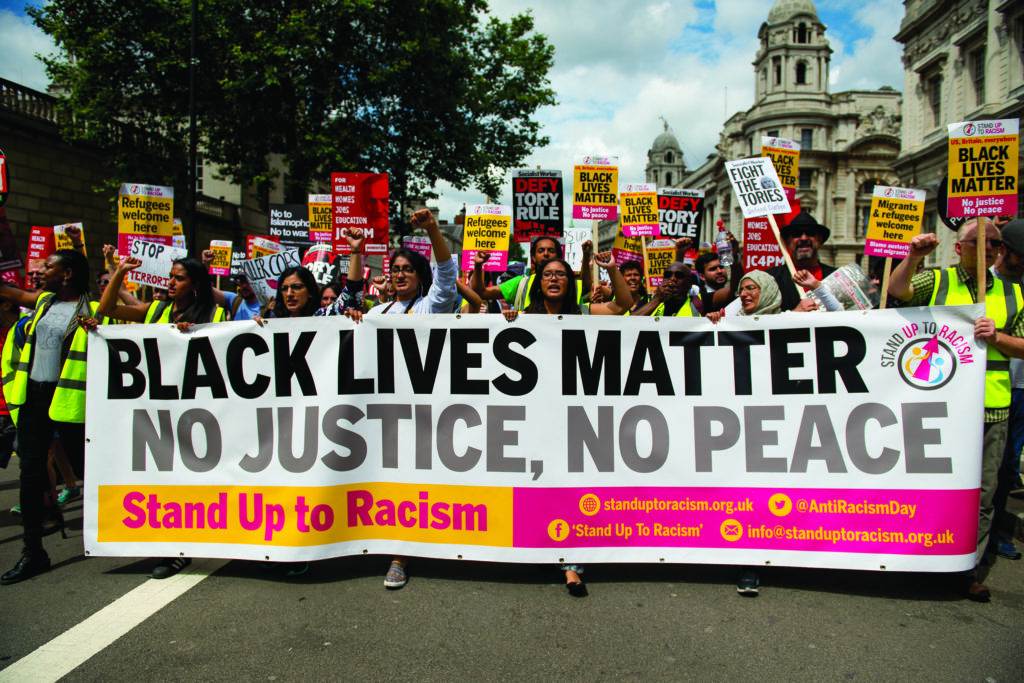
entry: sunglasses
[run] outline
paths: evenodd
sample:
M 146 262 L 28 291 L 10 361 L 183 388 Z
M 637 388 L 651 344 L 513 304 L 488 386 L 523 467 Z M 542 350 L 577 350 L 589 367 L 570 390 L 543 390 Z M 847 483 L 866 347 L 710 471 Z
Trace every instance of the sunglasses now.
M 988 247 L 996 249 L 1003 246 L 1004 242 L 1000 239 L 987 239 L 985 241 Z M 967 244 L 976 245 L 976 240 L 970 239 L 959 242 L 962 244 Z
M 684 271 L 678 270 L 668 270 L 670 271 L 665 271 L 663 277 L 666 278 L 672 278 L 680 280 L 684 280 L 688 278 L 689 274 Z

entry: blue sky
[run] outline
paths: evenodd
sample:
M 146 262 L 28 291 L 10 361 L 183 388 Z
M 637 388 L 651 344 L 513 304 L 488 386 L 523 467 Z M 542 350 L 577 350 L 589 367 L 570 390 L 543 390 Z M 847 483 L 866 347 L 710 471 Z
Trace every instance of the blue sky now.
M 757 31 L 773 4 L 768 0 L 491 0 L 492 12 L 501 18 L 529 10 L 534 16 L 537 30 L 546 34 L 556 48 L 556 64 L 550 75 L 559 103 L 537 114 L 552 144 L 533 153 L 527 164 L 570 171 L 574 157 L 585 154 L 611 154 L 620 156 L 621 182 L 642 181 L 647 148 L 661 130 L 660 115 L 667 119 L 682 144 L 688 167 L 697 167 L 714 148 L 723 120 L 752 104 L 754 79 L 751 63 L 758 47 Z M 817 0 L 816 5 L 832 48 L 830 90 L 872 89 L 887 85 L 903 90 L 900 46 L 892 40 L 904 11 L 901 0 Z M 24 1 L 0 0 L 0 76 L 39 89 L 46 89 L 45 72 L 32 54 L 52 50 L 52 42 L 24 16 Z M 440 186 L 442 218 L 450 217 L 465 202 L 482 202 L 481 194 Z

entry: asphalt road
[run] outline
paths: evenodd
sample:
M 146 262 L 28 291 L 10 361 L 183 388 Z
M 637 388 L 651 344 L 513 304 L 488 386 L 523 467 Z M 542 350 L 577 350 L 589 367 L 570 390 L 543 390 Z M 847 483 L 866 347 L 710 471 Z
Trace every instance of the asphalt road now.
M 232 561 L 69 673 L 68 680 L 376 680 L 527 679 L 564 680 L 834 680 L 1021 681 L 1024 675 L 1024 562 L 1000 562 L 988 580 L 994 596 L 990 605 L 962 600 L 951 577 L 940 575 L 781 569 L 764 570 L 760 598 L 741 598 L 734 591 L 734 567 L 602 565 L 588 568 L 589 599 L 571 599 L 560 585 L 560 572 L 548 567 L 417 560 L 410 565 L 411 581 L 404 590 L 389 593 L 381 586 L 386 557 L 354 557 L 315 563 L 307 576 L 288 580 L 256 563 Z M 70 505 L 70 537 L 45 539 L 55 569 L 24 583 L 0 588 L 0 681 L 6 668 L 146 581 L 153 561 L 82 557 L 80 504 Z M 0 472 L 0 568 L 12 567 L 20 550 L 19 525 L 7 510 L 16 502 L 16 469 Z

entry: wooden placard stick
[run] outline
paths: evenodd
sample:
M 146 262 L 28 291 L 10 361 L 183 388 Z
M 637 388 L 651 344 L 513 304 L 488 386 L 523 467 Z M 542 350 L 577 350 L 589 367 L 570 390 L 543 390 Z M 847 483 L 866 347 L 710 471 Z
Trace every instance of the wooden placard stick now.
M 650 280 L 650 263 L 649 265 L 647 238 L 641 235 L 642 252 L 644 277 L 645 283 L 645 288 L 650 295 L 652 292 L 652 288 Z
M 887 305 L 887 290 L 891 273 L 892 265 L 892 257 L 886 257 L 884 263 L 881 285 L 880 298 L 880 310 L 886 309 Z
M 591 253 L 592 285 L 599 283 L 599 268 L 593 256 L 598 253 L 599 235 L 599 221 L 595 220 L 592 223 L 591 233 L 592 231 L 591 240 L 592 244 Z
M 984 304 L 986 299 L 987 274 L 986 261 L 987 219 L 977 218 L 976 237 L 976 276 L 978 285 L 977 296 L 977 303 Z

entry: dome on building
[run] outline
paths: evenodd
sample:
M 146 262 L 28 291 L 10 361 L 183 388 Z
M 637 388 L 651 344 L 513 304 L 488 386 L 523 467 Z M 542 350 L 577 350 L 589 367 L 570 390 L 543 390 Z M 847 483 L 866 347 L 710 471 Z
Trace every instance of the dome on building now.
M 798 15 L 810 15 L 817 18 L 817 14 L 816 9 L 812 0 L 776 0 L 768 15 L 768 22 L 773 24 L 786 21 Z
M 667 122 L 664 125 L 664 131 L 655 138 L 651 148 L 651 152 L 659 152 L 670 149 L 672 150 L 681 151 L 681 147 L 676 137 L 669 129 Z

